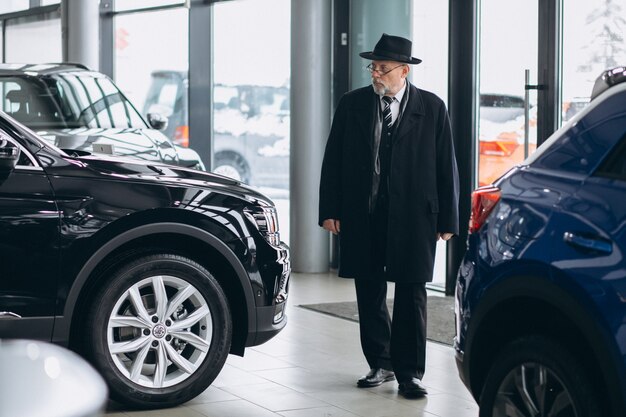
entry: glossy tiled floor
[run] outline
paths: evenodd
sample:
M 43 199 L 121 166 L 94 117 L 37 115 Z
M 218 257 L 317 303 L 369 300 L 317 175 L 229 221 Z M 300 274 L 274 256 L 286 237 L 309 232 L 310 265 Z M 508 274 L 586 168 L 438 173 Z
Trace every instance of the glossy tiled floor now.
M 405 416 L 474 417 L 478 416 L 478 408 L 458 378 L 452 348 L 444 345 L 428 342 L 427 370 L 423 381 L 429 389 L 428 397 L 417 400 L 407 400 L 397 394 L 397 383 L 389 382 L 375 388 L 361 390 L 355 386 L 356 379 L 369 370 L 360 350 L 358 327 L 355 323 L 299 308 L 299 304 L 355 300 L 353 281 L 338 278 L 332 274 L 293 274 L 288 310 L 289 322 L 285 329 L 275 338 L 263 345 L 247 349 L 245 357 L 230 356 L 222 372 L 209 388 L 197 398 L 181 406 L 171 409 L 147 411 L 129 411 L 114 403 L 109 404 L 106 417 L 269 417 L 273 416 L 294 417 L 363 417 Z

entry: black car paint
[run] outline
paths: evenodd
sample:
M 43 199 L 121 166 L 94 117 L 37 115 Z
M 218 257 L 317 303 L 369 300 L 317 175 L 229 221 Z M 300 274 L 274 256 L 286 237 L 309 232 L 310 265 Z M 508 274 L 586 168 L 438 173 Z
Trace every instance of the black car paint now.
M 41 168 L 19 166 L 0 180 L 0 237 L 2 244 L 0 268 L 13 273 L 0 279 L 0 311 L 11 311 L 20 315 L 23 319 L 0 319 L 0 337 L 27 337 L 69 344 L 75 327 L 80 325 L 80 310 L 89 299 L 89 293 L 97 286 L 98 270 L 105 260 L 131 249 L 139 251 L 147 245 L 164 246 L 174 250 L 198 245 L 194 253 L 202 257 L 202 250 L 210 250 L 231 273 L 230 302 L 244 301 L 247 313 L 237 313 L 241 306 L 233 306 L 235 325 L 232 352 L 242 354 L 244 347 L 262 343 L 284 328 L 286 318 L 276 324 L 272 322 L 277 305 L 274 301 L 282 274 L 290 269 L 286 245 L 271 246 L 241 212 L 247 206 L 272 206 L 271 201 L 255 191 L 227 178 L 195 170 L 160 164 L 156 165 L 118 158 L 105 159 L 91 156 L 72 156 L 44 142 L 26 128 L 0 117 L 0 128 L 36 158 Z

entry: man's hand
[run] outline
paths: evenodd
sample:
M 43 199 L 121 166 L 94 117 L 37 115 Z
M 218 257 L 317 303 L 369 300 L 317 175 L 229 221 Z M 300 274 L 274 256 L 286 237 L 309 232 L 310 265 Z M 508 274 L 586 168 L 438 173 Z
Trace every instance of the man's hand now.
M 437 240 L 442 239 L 445 241 L 446 241 L 453 237 L 455 235 L 452 233 L 437 233 Z
M 340 232 L 340 220 L 332 219 L 326 219 L 325 221 L 324 219 L 322 226 L 324 229 L 329 231 L 336 235 Z

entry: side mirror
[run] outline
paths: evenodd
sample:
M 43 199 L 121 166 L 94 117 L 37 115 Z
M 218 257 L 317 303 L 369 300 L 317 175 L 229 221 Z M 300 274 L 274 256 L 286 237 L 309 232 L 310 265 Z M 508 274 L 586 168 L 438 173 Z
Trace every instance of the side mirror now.
M 18 146 L 14 143 L 0 137 L 0 172 L 9 172 L 13 170 L 17 164 L 20 156 L 20 150 Z
M 168 119 L 162 115 L 158 113 L 148 113 L 147 116 L 148 122 L 151 127 L 157 130 L 165 130 L 168 124 Z

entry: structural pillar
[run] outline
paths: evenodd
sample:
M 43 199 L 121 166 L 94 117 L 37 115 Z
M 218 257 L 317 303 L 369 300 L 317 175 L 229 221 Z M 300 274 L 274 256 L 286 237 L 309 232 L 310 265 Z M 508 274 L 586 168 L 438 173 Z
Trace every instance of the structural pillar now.
M 459 203 L 460 229 L 459 236 L 447 242 L 446 282 L 446 295 L 454 294 L 457 272 L 466 249 L 470 211 L 471 193 L 475 184 L 476 172 L 476 149 L 478 98 L 478 28 L 479 0 L 449 0 L 450 15 L 449 60 L 449 96 L 448 100 L 452 131 L 455 147 L 460 180 L 460 199 Z
M 190 147 L 197 151 L 204 163 L 207 170 L 211 171 L 213 167 L 212 158 L 213 104 L 213 5 L 209 2 L 202 0 L 190 0 L 189 23 L 189 97 L 189 141 Z
M 80 63 L 94 70 L 99 70 L 99 53 L 100 49 L 99 38 L 100 4 L 96 1 L 72 0 L 62 0 L 62 27 L 64 47 L 63 50 L 63 58 L 64 62 Z
M 290 176 L 290 232 L 292 268 L 294 272 L 320 273 L 329 271 L 329 234 L 318 226 L 319 183 L 321 166 L 327 137 L 330 129 L 331 111 L 331 0 L 291 0 L 291 81 Z

